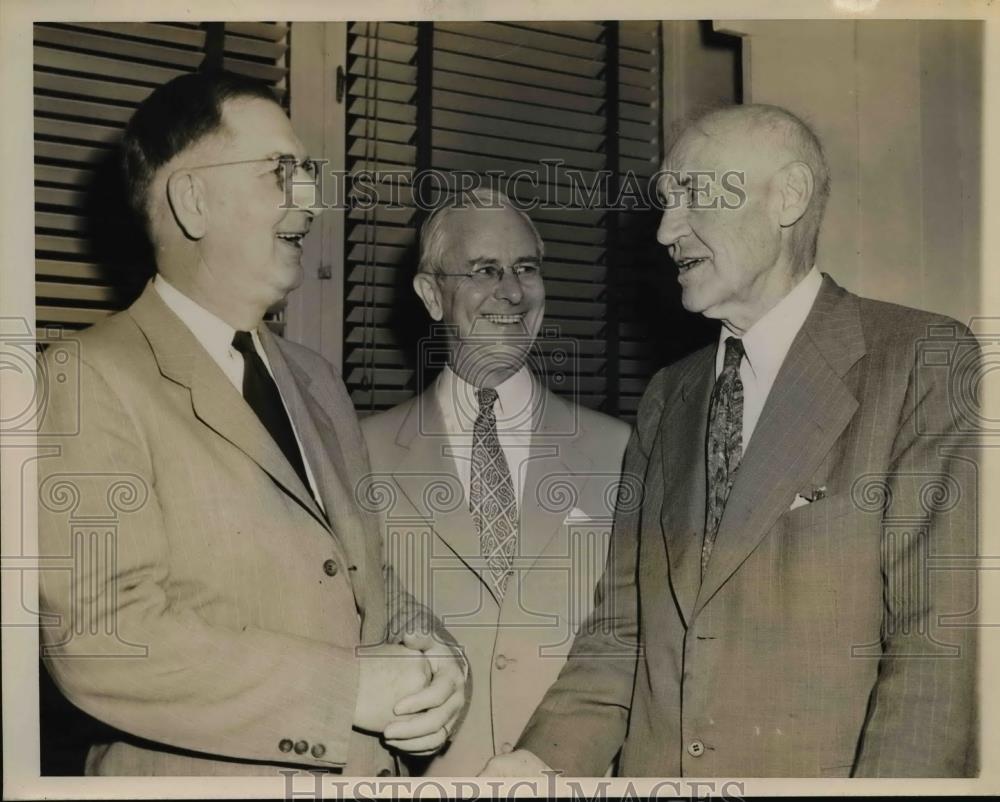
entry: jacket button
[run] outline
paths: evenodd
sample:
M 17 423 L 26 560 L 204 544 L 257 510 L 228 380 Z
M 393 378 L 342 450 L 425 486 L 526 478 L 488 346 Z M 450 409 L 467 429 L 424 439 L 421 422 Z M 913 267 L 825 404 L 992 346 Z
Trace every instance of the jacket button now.
M 323 569 L 326 575 L 332 577 L 337 574 L 339 569 L 337 564 L 335 560 L 331 559 L 327 559 L 323 564 Z
M 687 750 L 690 755 L 694 757 L 700 757 L 705 751 L 705 746 L 700 740 L 694 740 L 688 745 Z
M 294 749 L 295 753 L 301 755 L 307 752 L 309 748 L 308 742 L 304 740 L 300 740 L 294 743 Z
M 508 660 L 506 656 L 501 654 L 495 658 L 494 665 L 497 670 L 501 670 L 505 669 L 508 664 Z
M 505 742 L 501 744 L 500 751 L 504 754 L 510 754 L 513 750 L 513 745 L 509 742 Z
M 392 772 L 389 768 L 384 768 L 378 771 L 377 776 L 382 777 L 387 777 L 392 776 Z
M 292 740 L 286 738 L 279 741 L 279 750 L 284 753 L 290 752 L 293 748 L 293 744 Z
M 318 759 L 323 757 L 326 752 L 326 747 L 322 744 L 314 744 L 311 749 L 311 754 L 313 757 Z

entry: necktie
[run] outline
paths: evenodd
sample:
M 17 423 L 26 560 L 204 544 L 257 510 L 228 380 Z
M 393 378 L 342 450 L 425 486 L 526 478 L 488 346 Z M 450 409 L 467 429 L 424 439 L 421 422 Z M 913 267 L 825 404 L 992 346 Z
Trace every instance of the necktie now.
M 244 357 L 243 396 L 286 457 L 306 488 L 310 488 L 302 456 L 277 386 L 254 346 L 251 334 L 246 331 L 236 331 L 231 345 Z
M 742 449 L 743 386 L 739 371 L 740 364 L 745 352 L 740 338 L 728 337 L 725 343 L 724 366 L 714 386 L 710 404 L 707 444 L 707 496 L 706 519 L 701 564 L 702 576 L 706 570 L 726 503 L 734 482 L 734 477 L 741 461 Z
M 480 541 L 481 553 L 489 569 L 497 597 L 502 601 L 507 581 L 512 571 L 518 531 L 518 515 L 514 489 L 508 465 L 498 439 L 496 421 L 493 407 L 498 395 L 494 388 L 482 388 L 477 391 L 479 410 L 474 426 L 470 478 L 470 509 Z

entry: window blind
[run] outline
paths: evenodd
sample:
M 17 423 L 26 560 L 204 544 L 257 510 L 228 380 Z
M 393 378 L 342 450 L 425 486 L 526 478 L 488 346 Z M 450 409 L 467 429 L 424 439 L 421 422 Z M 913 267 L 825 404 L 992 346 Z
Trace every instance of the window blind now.
M 616 412 L 624 418 L 634 419 L 639 401 L 649 379 L 660 366 L 655 327 L 662 322 L 662 310 L 654 308 L 661 301 L 658 291 L 666 265 L 664 256 L 655 239 L 661 211 L 648 206 L 644 208 L 625 208 L 617 213 L 618 245 L 615 263 L 618 318 Z M 629 197 L 637 188 L 646 194 L 647 204 L 655 195 L 655 186 L 649 185 L 662 163 L 660 88 L 660 25 L 655 22 L 634 21 L 619 23 L 618 100 L 618 132 L 620 200 L 627 207 Z
M 345 239 L 344 378 L 356 407 L 361 410 L 386 409 L 410 397 L 415 389 L 415 368 L 403 342 L 405 336 L 394 325 L 394 314 L 416 262 L 416 233 L 418 217 L 410 186 L 417 166 L 417 54 L 418 26 L 414 23 L 366 22 L 350 24 L 348 32 L 346 169 L 350 174 L 395 172 L 400 178 L 391 185 L 372 182 L 371 192 L 377 192 L 378 203 L 369 208 L 349 208 Z

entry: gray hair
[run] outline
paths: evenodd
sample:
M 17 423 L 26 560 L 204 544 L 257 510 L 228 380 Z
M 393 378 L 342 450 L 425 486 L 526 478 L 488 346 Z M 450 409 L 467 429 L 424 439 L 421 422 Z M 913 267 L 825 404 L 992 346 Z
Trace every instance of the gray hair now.
M 829 168 L 819 139 L 809 125 L 798 116 L 781 107 L 765 104 L 747 104 L 712 109 L 700 117 L 690 126 L 710 135 L 721 129 L 723 135 L 735 133 L 742 137 L 761 140 L 761 146 L 779 147 L 795 160 L 800 161 L 809 167 L 814 179 L 814 191 L 808 207 L 802 217 L 797 244 L 801 259 L 810 266 L 815 259 L 819 232 L 830 190 L 831 181 Z
M 491 188 L 477 188 L 472 190 L 459 192 L 434 209 L 422 225 L 420 232 L 420 249 L 418 272 L 439 273 L 443 271 L 443 258 L 447 243 L 445 223 L 454 211 L 468 208 L 477 209 L 496 209 L 507 207 L 515 211 L 529 227 L 535 239 L 538 252 L 540 258 L 544 256 L 544 243 L 533 221 L 524 211 L 513 204 L 505 193 Z

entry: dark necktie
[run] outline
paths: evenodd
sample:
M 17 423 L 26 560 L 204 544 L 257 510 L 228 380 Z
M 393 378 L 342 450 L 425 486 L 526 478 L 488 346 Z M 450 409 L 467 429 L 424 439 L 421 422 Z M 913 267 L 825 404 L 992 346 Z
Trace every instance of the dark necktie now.
M 301 480 L 306 489 L 311 491 L 302 456 L 295 437 L 290 420 L 281 399 L 277 386 L 256 349 L 249 331 L 236 331 L 231 345 L 244 357 L 244 366 L 242 391 L 245 399 L 269 433 Z
M 479 410 L 474 426 L 470 478 L 470 509 L 480 541 L 481 554 L 489 568 L 497 598 L 502 601 L 508 579 L 512 571 L 518 531 L 518 515 L 514 489 L 508 465 L 498 439 L 496 420 L 493 407 L 498 395 L 494 388 L 482 388 L 477 391 Z
M 724 366 L 714 386 L 710 404 L 707 443 L 707 496 L 706 519 L 701 564 L 703 577 L 707 567 L 726 503 L 733 485 L 735 474 L 740 464 L 742 453 L 743 387 L 739 371 L 741 361 L 744 355 L 743 342 L 737 337 L 727 337 L 725 344 Z

